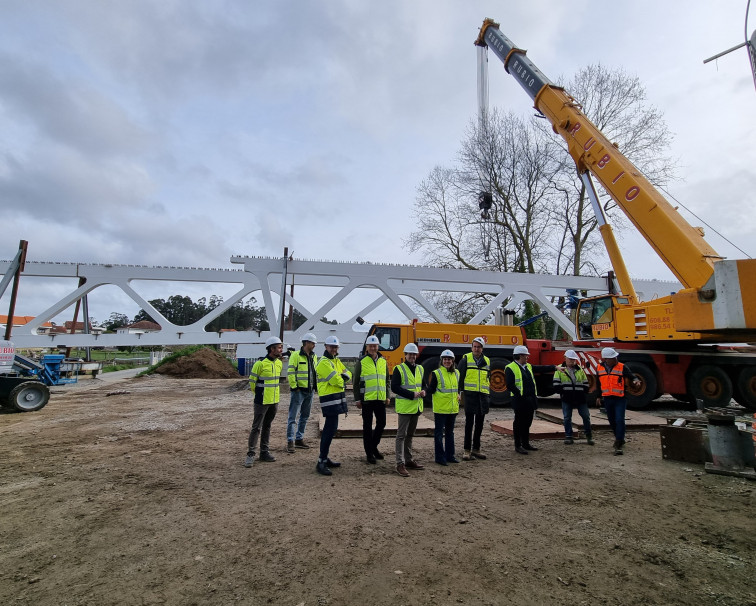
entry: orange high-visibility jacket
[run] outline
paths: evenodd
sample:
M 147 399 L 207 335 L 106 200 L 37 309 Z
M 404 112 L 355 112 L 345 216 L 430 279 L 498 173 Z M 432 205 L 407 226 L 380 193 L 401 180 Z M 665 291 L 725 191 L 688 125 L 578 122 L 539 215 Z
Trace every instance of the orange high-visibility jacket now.
M 602 397 L 607 396 L 624 397 L 624 381 L 623 376 L 624 364 L 617 362 L 610 371 L 603 365 L 598 366 L 597 374 L 600 384 Z

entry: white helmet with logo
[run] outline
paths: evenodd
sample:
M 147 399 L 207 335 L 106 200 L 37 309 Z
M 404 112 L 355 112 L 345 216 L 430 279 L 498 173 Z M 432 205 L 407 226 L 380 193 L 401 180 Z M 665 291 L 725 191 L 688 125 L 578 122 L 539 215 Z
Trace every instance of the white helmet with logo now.
M 333 346 L 339 346 L 339 341 L 337 337 L 335 336 L 330 336 L 326 338 L 325 343 L 326 346 L 330 345 Z
M 266 340 L 265 345 L 266 349 L 274 345 L 280 344 L 283 342 L 277 337 L 270 337 Z
M 580 360 L 578 356 L 574 350 L 567 350 L 565 353 L 565 358 L 576 360 Z
M 455 357 L 454 353 L 451 350 L 447 349 L 442 352 L 440 356 L 442 358 L 450 358 L 454 359 Z
M 514 348 L 514 352 L 513 352 L 515 356 L 522 355 L 530 355 L 530 353 L 527 347 L 523 345 L 519 345 Z
M 306 333 L 301 337 L 302 342 L 308 341 L 317 344 L 317 337 L 312 333 Z
M 484 338 L 482 337 L 477 337 L 473 339 L 473 343 L 479 343 L 481 346 L 485 347 L 486 343 Z
M 405 354 L 410 353 L 418 354 L 419 352 L 417 345 L 414 343 L 408 343 L 404 348 L 404 350 L 403 350 Z
M 618 356 L 618 352 L 612 348 L 606 347 L 608 348 L 603 348 L 601 352 L 601 357 L 604 358 L 617 358 Z
M 366 345 L 379 345 L 380 343 L 378 338 L 374 335 L 369 335 L 371 336 L 368 336 L 365 342 Z

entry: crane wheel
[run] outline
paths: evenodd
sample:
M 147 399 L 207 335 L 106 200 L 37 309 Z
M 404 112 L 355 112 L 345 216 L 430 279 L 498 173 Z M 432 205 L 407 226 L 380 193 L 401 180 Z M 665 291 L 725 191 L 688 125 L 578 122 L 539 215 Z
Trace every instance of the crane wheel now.
M 509 361 L 501 358 L 493 358 L 490 360 L 489 379 L 489 386 L 490 392 L 489 397 L 490 405 L 494 407 L 500 407 L 510 405 L 512 396 L 508 390 L 505 378 L 505 368 Z
M 734 398 L 739 404 L 752 411 L 756 411 L 756 366 L 746 366 L 739 371 L 735 383 L 735 391 Z
M 27 381 L 18 385 L 12 389 L 7 399 L 7 404 L 12 407 L 21 412 L 30 412 L 40 410 L 49 402 L 50 394 L 48 387 L 44 384 L 38 381 Z
M 625 364 L 640 380 L 640 385 L 637 387 L 631 384 L 625 384 L 625 391 L 628 408 L 635 410 L 643 409 L 647 408 L 657 395 L 657 380 L 652 370 L 646 364 L 635 362 Z
M 688 379 L 688 392 L 697 400 L 703 400 L 703 407 L 726 407 L 730 402 L 733 396 L 733 389 L 732 382 L 727 374 L 722 368 L 712 365 L 701 365 L 691 370 Z

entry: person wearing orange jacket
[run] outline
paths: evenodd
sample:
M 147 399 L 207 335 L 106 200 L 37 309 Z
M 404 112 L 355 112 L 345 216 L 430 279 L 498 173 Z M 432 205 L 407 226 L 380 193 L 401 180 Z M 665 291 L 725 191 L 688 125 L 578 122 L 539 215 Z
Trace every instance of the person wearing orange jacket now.
M 602 348 L 601 356 L 602 361 L 597 370 L 597 375 L 601 391 L 601 395 L 610 425 L 615 437 L 613 446 L 615 455 L 622 455 L 625 442 L 625 416 L 627 402 L 625 396 L 625 385 L 628 380 L 635 385 L 640 385 L 640 380 L 625 365 L 618 361 L 618 352 L 612 348 Z

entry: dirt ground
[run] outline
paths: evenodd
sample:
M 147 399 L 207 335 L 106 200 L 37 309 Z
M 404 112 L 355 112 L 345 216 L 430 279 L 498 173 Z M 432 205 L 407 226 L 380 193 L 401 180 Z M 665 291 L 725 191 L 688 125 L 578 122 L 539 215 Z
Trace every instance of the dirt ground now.
M 257 463 L 250 470 L 242 467 L 252 418 L 251 393 L 236 389 L 239 380 L 187 379 L 153 376 L 106 384 L 97 379 L 75 388 L 55 388 L 49 405 L 38 413 L 0 414 L 0 604 L 62 605 L 159 604 L 409 605 L 470 604 L 756 605 L 754 507 L 756 484 L 743 479 L 705 474 L 702 467 L 662 460 L 658 433 L 632 433 L 624 457 L 612 456 L 610 436 L 600 433 L 595 446 L 541 440 L 541 450 L 526 456 L 514 454 L 511 438 L 485 430 L 482 445 L 489 459 L 442 467 L 432 463 L 432 439 L 416 438 L 418 457 L 428 467 L 404 479 L 393 473 L 391 438 L 381 444 L 387 459 L 374 466 L 365 463 L 360 439 L 336 439 L 330 452 L 344 464 L 330 479 L 315 474 L 316 450 L 285 453 L 286 393 L 272 428 L 275 463 Z M 317 444 L 317 405 L 305 438 Z M 506 418 L 510 410 L 495 409 L 489 418 Z M 461 448 L 462 418 L 457 422 L 457 445 Z

